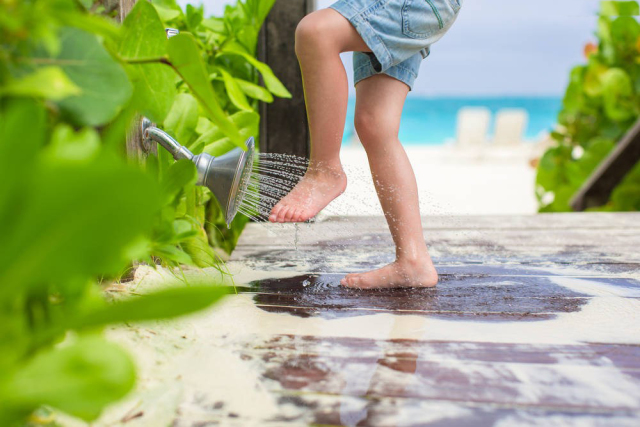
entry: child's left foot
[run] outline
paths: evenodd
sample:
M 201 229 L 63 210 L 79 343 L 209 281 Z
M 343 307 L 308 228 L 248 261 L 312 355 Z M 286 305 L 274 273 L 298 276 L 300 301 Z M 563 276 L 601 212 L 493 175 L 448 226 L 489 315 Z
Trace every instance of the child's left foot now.
M 349 274 L 340 281 L 341 285 L 348 287 L 365 289 L 386 288 L 411 287 L 435 287 L 438 281 L 438 276 L 432 261 L 428 258 L 417 261 L 406 261 L 398 260 L 379 269 L 363 273 L 357 273 Z

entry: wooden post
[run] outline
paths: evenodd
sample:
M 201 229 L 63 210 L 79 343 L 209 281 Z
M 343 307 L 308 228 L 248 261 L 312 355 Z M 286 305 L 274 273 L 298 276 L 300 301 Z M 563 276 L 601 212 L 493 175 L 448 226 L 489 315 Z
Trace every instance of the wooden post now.
M 591 175 L 571 200 L 570 204 L 573 209 L 580 211 L 593 207 L 602 206 L 608 201 L 613 190 L 635 166 L 640 160 L 640 119 L 634 125 L 606 158 L 602 161 L 598 167 Z
M 128 158 L 132 161 L 143 163 L 147 153 L 150 151 L 150 147 L 145 147 L 143 140 L 141 128 L 141 117 L 136 116 L 133 121 L 127 133 L 126 140 L 126 150 Z M 133 8 L 137 0 L 119 0 L 118 13 L 118 20 L 122 23 L 127 15 Z
M 260 150 L 264 152 L 283 153 L 292 154 L 305 157 L 309 157 L 309 135 L 301 74 L 295 51 L 295 30 L 298 23 L 304 16 L 315 9 L 315 0 L 277 0 L 274 5 L 261 30 L 258 45 L 258 59 L 268 64 L 277 76 L 292 94 L 292 99 L 276 98 L 273 103 L 262 103 L 260 107 L 261 120 L 260 131 Z

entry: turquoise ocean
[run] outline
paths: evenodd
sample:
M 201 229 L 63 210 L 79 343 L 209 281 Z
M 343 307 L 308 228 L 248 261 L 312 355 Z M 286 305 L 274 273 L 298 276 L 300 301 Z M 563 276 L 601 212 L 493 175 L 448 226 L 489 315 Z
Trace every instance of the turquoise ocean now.
M 555 125 L 562 103 L 562 97 L 421 97 L 409 96 L 405 104 L 401 120 L 400 133 L 399 137 L 403 144 L 412 145 L 439 145 L 455 139 L 457 116 L 459 109 L 466 107 L 486 107 L 492 112 L 492 120 L 489 130 L 489 138 L 493 133 L 495 115 L 500 109 L 511 108 L 520 108 L 526 110 L 529 116 L 528 124 L 524 138 L 528 141 L 537 141 L 540 137 L 541 133 L 550 131 Z M 355 98 L 350 98 L 348 107 L 347 120 L 343 141 L 346 145 L 352 140 L 354 132 L 353 122 L 355 103 Z

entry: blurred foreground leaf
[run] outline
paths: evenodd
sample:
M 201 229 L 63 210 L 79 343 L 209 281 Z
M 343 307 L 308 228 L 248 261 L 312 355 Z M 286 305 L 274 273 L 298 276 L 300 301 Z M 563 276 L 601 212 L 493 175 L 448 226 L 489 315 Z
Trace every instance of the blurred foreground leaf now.
M 141 60 L 167 57 L 167 42 L 164 27 L 154 7 L 146 1 L 138 1 L 123 23 L 124 33 L 119 49 L 120 56 L 130 60 Z M 163 122 L 173 103 L 176 91 L 175 84 L 175 73 L 167 64 L 153 63 L 132 65 L 136 71 L 134 81 L 136 90 L 134 95 L 136 104 L 139 105 L 139 111 L 153 121 L 159 123 Z
M 206 308 L 230 292 L 230 288 L 218 286 L 187 286 L 185 287 L 176 287 L 140 296 L 135 296 L 109 304 L 102 308 L 94 308 L 77 316 L 68 327 L 82 329 L 116 323 L 146 321 L 179 316 L 191 313 Z
M 34 57 L 37 62 L 50 63 L 58 65 L 81 91 L 79 95 L 67 97 L 59 102 L 59 106 L 75 124 L 92 126 L 104 124 L 113 119 L 130 97 L 132 93 L 132 86 L 123 69 L 102 46 L 95 35 L 73 28 L 63 28 L 60 35 L 61 47 L 60 51 L 55 57 L 47 56 L 44 51 Z
M 9 213 L 0 225 L 0 235 L 4 236 L 0 250 L 0 295 L 4 292 L 19 292 L 21 287 L 54 280 L 63 282 L 83 277 L 117 273 L 127 262 L 121 250 L 150 228 L 153 217 L 159 208 L 160 196 L 158 189 L 148 175 L 139 170 L 122 164 L 120 160 L 104 154 L 90 162 L 70 164 L 46 161 L 31 171 L 31 176 L 21 195 L 20 208 Z
M 52 66 L 47 66 L 36 70 L 32 73 L 12 81 L 7 85 L 0 89 L 0 94 L 37 97 L 59 101 L 73 95 L 79 95 L 82 91 L 74 82 L 70 80 L 60 67 Z
M 104 406 L 123 397 L 133 388 L 135 381 L 135 366 L 127 353 L 118 346 L 96 337 L 82 337 L 77 342 L 59 348 L 55 347 L 42 351 L 16 372 L 2 391 L 3 406 L 27 414 L 42 404 L 46 404 L 86 420 L 96 419 Z M 0 412 L 0 416 L 6 419 L 9 414 Z

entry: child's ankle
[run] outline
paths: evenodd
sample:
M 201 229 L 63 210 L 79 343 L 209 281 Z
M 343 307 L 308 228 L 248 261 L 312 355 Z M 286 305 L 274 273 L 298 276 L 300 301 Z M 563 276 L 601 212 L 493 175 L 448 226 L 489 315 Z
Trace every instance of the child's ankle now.
M 342 179 L 345 175 L 344 171 L 340 162 L 333 162 L 319 161 L 317 162 L 311 161 L 307 170 L 307 174 L 314 175 L 319 175 L 332 177 L 338 179 Z
M 419 251 L 409 254 L 396 254 L 396 262 L 402 264 L 415 267 L 422 266 L 426 264 L 431 265 L 432 261 L 427 251 Z

